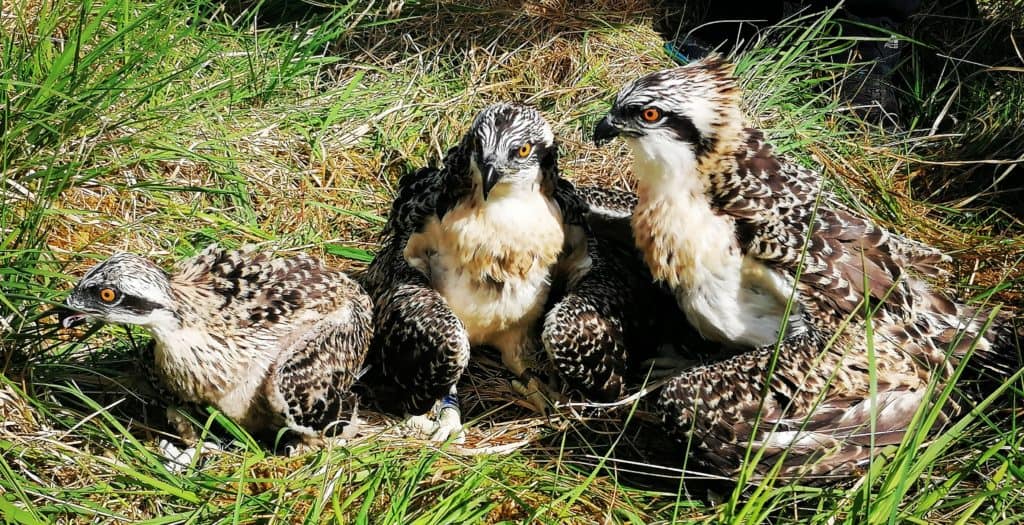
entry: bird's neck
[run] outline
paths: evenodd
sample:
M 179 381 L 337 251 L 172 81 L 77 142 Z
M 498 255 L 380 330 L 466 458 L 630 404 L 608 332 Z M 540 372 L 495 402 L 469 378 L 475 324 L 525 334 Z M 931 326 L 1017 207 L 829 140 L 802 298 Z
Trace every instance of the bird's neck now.
M 152 334 L 155 344 L 152 364 L 165 387 L 184 401 L 198 403 L 215 403 L 232 388 L 232 378 L 235 372 L 248 366 L 258 355 L 230 342 L 231 333 L 218 326 L 215 317 L 219 315 L 217 308 L 204 301 L 202 293 L 182 293 L 175 289 L 175 302 L 172 307 L 153 317 L 146 326 Z
M 170 308 L 162 308 L 154 311 L 145 318 L 144 322 L 138 323 L 150 331 L 156 340 L 167 340 L 173 338 L 175 333 L 181 330 L 183 326 L 183 320 L 179 313 L 179 309 L 178 305 L 171 305 Z
M 555 202 L 538 191 L 523 191 L 519 189 L 507 194 L 489 195 L 487 202 L 472 196 L 457 204 L 438 221 L 430 223 L 420 232 L 410 237 L 403 253 L 409 262 L 418 261 L 428 275 L 439 273 L 429 269 L 434 265 L 462 268 L 463 273 L 485 281 L 505 282 L 520 278 L 537 271 L 547 273 L 564 249 L 565 233 L 561 211 Z
M 749 137 L 752 130 L 743 126 L 742 118 L 738 113 L 734 119 L 728 119 L 729 124 L 722 127 L 711 151 L 700 157 L 696 168 L 707 185 L 705 190 L 711 197 L 722 190 L 723 186 L 733 182 L 730 177 L 737 171 L 741 159 L 745 154 Z
M 542 268 L 554 263 L 564 246 L 564 226 L 561 211 L 555 202 L 541 191 L 537 182 L 532 188 L 527 185 L 511 185 L 500 192 L 491 192 L 486 202 L 480 201 L 456 208 L 445 221 L 450 234 L 454 236 L 451 241 L 466 249 L 465 256 L 474 259 L 482 257 L 487 260 L 523 259 L 511 267 L 520 267 L 524 271 L 536 261 Z
M 673 140 L 665 139 L 660 143 L 656 141 L 638 141 L 634 146 L 634 172 L 638 181 L 638 203 L 632 219 L 633 231 L 644 233 L 635 235 L 636 242 L 655 278 L 674 288 L 691 289 L 704 285 L 710 277 L 709 268 L 720 268 L 723 264 L 722 255 L 731 253 L 736 238 L 734 222 L 717 211 L 713 202 L 714 180 L 703 169 L 705 162 L 698 158 L 693 148 L 681 147 Z
M 475 207 L 501 209 L 517 206 L 518 202 L 528 202 L 540 198 L 546 198 L 540 179 L 535 181 L 512 184 L 497 184 L 490 192 L 486 200 L 483 199 L 481 191 L 476 187 L 468 198 L 470 205 Z
M 681 147 L 677 142 L 667 139 L 639 141 L 631 138 L 634 157 L 634 172 L 638 181 L 638 196 L 641 202 L 654 200 L 664 197 L 682 196 L 693 198 L 704 195 L 709 190 L 709 181 L 699 168 L 700 163 L 693 148 Z
M 178 337 L 178 333 L 184 330 L 197 329 L 201 330 L 205 329 L 210 321 L 209 313 L 219 311 L 222 300 L 217 301 L 214 294 L 209 292 L 207 283 L 187 281 L 182 283 L 180 276 L 176 276 L 171 280 L 169 299 L 165 301 L 165 306 L 151 314 L 143 326 L 150 330 L 157 340 L 171 340 Z

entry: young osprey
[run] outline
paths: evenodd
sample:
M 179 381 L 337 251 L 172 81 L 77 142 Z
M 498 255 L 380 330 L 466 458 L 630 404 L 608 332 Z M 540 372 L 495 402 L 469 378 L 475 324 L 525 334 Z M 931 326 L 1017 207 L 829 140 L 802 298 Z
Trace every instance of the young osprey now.
M 775 155 L 761 132 L 744 126 L 739 104 L 739 90 L 729 64 L 715 58 L 646 75 L 624 86 L 593 135 L 598 143 L 621 135 L 633 151 L 639 201 L 631 221 L 635 239 L 653 276 L 670 287 L 688 320 L 708 339 L 749 353 L 684 373 L 663 389 L 660 402 L 672 427 L 684 434 L 696 429 L 706 453 L 717 467 L 735 466 L 747 442 L 772 450 L 794 449 L 791 461 L 821 456 L 830 447 L 843 450 L 818 466 L 818 471 L 837 471 L 864 458 L 867 449 L 858 449 L 868 427 L 868 348 L 865 312 L 870 311 L 878 373 L 877 443 L 899 439 L 932 377 L 945 378 L 975 344 L 975 366 L 1002 376 L 1020 367 L 1005 316 L 987 328 L 987 313 L 954 302 L 930 288 L 923 278 L 937 276 L 946 257 L 935 249 L 893 233 L 843 207 L 822 189 L 820 175 Z M 768 389 L 757 434 L 752 434 L 766 381 Z M 783 342 L 774 372 L 769 365 L 776 341 Z
M 589 234 L 586 218 L 588 211 L 571 184 L 558 176 L 557 147 L 550 127 L 536 109 L 498 103 L 481 111 L 459 144 L 447 152 L 442 169 L 424 168 L 402 178 L 383 236 L 382 247 L 366 273 L 365 285 L 375 300 L 376 328 L 371 353 L 380 386 L 377 397 L 394 409 L 413 414 L 409 421 L 433 439 L 445 439 L 461 429 L 454 397 L 456 384 L 469 359 L 471 346 L 488 345 L 498 348 L 505 366 L 534 391 L 543 387 L 532 372 L 535 355 L 542 345 L 568 383 L 589 398 L 612 399 L 622 394 L 628 311 L 631 294 L 618 260 L 602 258 L 598 242 Z M 614 206 L 630 199 L 595 190 L 608 201 L 607 221 L 628 216 L 628 210 L 615 212 Z M 423 415 L 441 398 L 447 398 L 436 423 Z M 532 403 L 543 406 L 545 401 L 532 393 Z M 544 317 L 551 299 L 559 300 Z
M 61 317 L 66 328 L 88 319 L 146 327 L 154 337 L 141 359 L 158 388 L 182 403 L 212 405 L 258 437 L 272 441 L 282 427 L 293 432 L 302 444 L 315 444 L 325 432 L 344 425 L 355 406 L 349 390 L 359 374 L 371 339 L 372 305 L 364 290 L 344 273 L 306 255 L 277 258 L 253 249 L 225 250 L 212 245 L 194 257 L 178 263 L 170 274 L 141 256 L 119 253 L 90 269 L 67 298 Z M 167 414 L 185 441 L 195 441 L 194 432 L 172 405 Z

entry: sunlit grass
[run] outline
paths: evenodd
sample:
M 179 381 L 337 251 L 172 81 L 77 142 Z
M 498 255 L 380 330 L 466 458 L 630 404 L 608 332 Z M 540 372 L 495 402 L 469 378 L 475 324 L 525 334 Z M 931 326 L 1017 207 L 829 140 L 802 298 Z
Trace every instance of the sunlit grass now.
M 686 458 L 682 445 L 664 450 L 660 467 L 625 463 L 644 430 L 600 437 L 578 424 L 555 429 L 530 423 L 530 446 L 508 454 L 465 456 L 446 449 L 380 439 L 372 432 L 346 444 L 296 458 L 271 455 L 218 413 L 199 423 L 227 448 L 178 473 L 163 464 L 156 442 L 170 437 L 158 399 L 134 372 L 132 346 L 146 335 L 108 326 L 88 334 L 59 333 L 46 313 L 84 268 L 120 249 L 147 254 L 165 266 L 214 242 L 232 246 L 256 242 L 280 250 L 306 250 L 356 271 L 369 261 L 398 176 L 438 159 L 486 103 L 506 99 L 534 103 L 551 120 L 562 143 L 562 168 L 572 180 L 630 187 L 625 149 L 590 147 L 589 132 L 619 85 L 643 72 L 671 65 L 650 25 L 654 11 L 637 2 L 595 2 L 560 10 L 541 3 L 468 5 L 407 1 L 401 11 L 359 2 L 284 11 L 275 4 L 121 0 L 40 2 L 2 3 L 0 42 L 0 325 L 0 514 L 15 523 L 140 521 L 157 523 L 282 522 L 404 523 L 529 522 L 879 523 L 1008 522 L 1024 510 L 1018 382 L 936 435 L 912 432 L 902 446 L 877 458 L 864 477 L 821 488 L 755 481 L 736 490 L 675 474 Z M 850 205 L 895 229 L 955 252 L 958 280 L 949 284 L 965 297 L 1021 303 L 1021 209 L 1005 206 L 1009 171 L 1022 145 L 1024 78 L 1013 70 L 954 70 L 934 81 L 915 52 L 904 97 L 918 108 L 902 129 L 881 129 L 841 111 L 831 86 L 849 70 L 840 57 L 851 42 L 830 37 L 831 20 L 817 17 L 782 26 L 736 58 L 747 112 L 787 154 L 827 172 L 827 183 Z M 467 387 L 485 398 L 472 412 L 480 432 L 511 433 L 508 420 L 524 416 L 495 390 L 496 379 L 477 376 Z M 919 413 L 920 429 L 931 428 L 936 410 Z M 937 400 L 952 393 L 937 387 Z

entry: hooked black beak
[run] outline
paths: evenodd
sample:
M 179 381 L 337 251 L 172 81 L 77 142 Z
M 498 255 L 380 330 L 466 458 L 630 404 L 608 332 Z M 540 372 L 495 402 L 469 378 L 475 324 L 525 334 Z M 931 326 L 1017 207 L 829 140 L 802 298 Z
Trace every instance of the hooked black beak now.
M 599 146 L 603 145 L 609 142 L 620 134 L 620 130 L 616 125 L 612 123 L 611 116 L 607 114 L 596 126 L 593 135 L 593 142 Z
M 85 322 L 87 318 L 87 314 L 73 310 L 65 306 L 55 307 L 54 311 L 58 316 L 59 322 L 62 328 L 68 329 L 79 325 Z
M 489 192 L 501 177 L 500 173 L 490 162 L 484 161 L 482 173 L 482 194 L 485 201 L 487 200 Z

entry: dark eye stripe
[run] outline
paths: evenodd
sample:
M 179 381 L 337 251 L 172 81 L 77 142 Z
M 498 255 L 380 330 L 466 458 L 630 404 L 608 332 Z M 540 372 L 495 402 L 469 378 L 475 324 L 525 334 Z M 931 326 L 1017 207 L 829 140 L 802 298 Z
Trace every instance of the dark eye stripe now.
M 135 314 L 141 315 L 149 313 L 160 307 L 160 304 L 141 297 L 135 296 L 128 294 L 123 294 L 123 297 L 118 306 L 127 310 Z
M 539 142 L 534 145 L 530 158 L 539 160 L 542 169 L 546 170 L 557 169 L 558 149 L 557 144 L 546 145 L 541 142 Z
M 698 158 L 708 152 L 709 146 L 706 142 L 704 137 L 689 118 L 674 114 L 669 113 L 664 116 L 664 126 L 674 131 L 677 137 L 681 140 L 694 144 Z
M 705 136 L 699 131 L 690 118 L 670 112 L 662 111 L 662 118 L 656 122 L 650 123 L 643 120 L 641 115 L 645 106 L 628 106 L 629 116 L 645 125 L 671 129 L 679 140 L 693 144 L 695 149 L 696 156 L 701 157 L 710 152 L 713 146 L 713 139 Z

